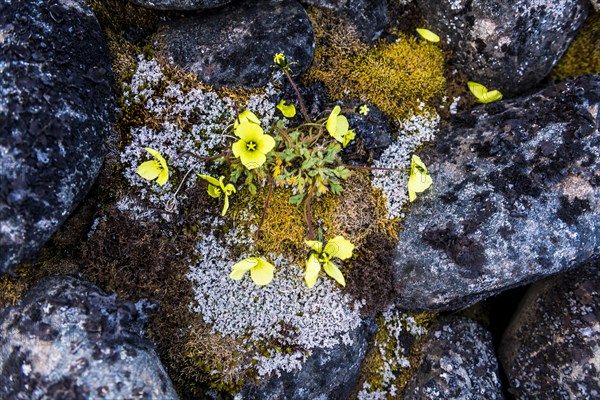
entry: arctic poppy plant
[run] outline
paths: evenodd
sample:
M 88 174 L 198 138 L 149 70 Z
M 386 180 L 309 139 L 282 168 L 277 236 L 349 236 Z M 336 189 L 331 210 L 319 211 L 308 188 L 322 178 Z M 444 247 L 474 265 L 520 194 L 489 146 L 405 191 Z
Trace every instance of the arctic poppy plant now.
M 232 149 L 234 156 L 239 158 L 244 166 L 249 170 L 257 168 L 264 164 L 266 160 L 266 154 L 270 152 L 275 146 L 275 140 L 270 135 L 264 134 L 263 129 L 257 124 L 247 121 L 243 121 L 238 126 L 234 133 L 241 139 L 232 145 Z
M 418 156 L 414 155 L 412 157 L 410 174 L 408 182 L 408 187 L 409 197 L 410 203 L 416 199 L 416 193 L 420 193 L 423 192 L 430 187 L 432 183 L 432 179 L 427 173 L 427 169 L 425 165 Z
M 224 216 L 229 208 L 229 196 L 236 192 L 235 187 L 230 183 L 224 186 L 224 176 L 221 176 L 218 180 L 213 177 L 205 175 L 197 175 L 201 178 L 209 182 L 207 191 L 210 196 L 214 198 L 219 198 L 223 193 L 224 197 L 224 205 L 221 216 Z
M 315 240 L 305 241 L 305 244 L 312 250 L 306 263 L 305 281 L 308 287 L 312 288 L 315 284 L 322 266 L 325 272 L 331 277 L 337 281 L 340 285 L 345 286 L 345 280 L 343 275 L 337 266 L 331 262 L 331 258 L 337 258 L 341 260 L 345 260 L 351 257 L 354 246 L 350 241 L 341 236 L 338 236 L 328 241 L 324 247 L 321 241 Z
M 147 147 L 145 148 L 156 160 L 147 161 L 141 164 L 137 169 L 137 173 L 143 178 L 147 180 L 156 180 L 157 183 L 162 186 L 167 182 L 169 177 L 168 166 L 166 161 L 159 152 L 153 149 Z

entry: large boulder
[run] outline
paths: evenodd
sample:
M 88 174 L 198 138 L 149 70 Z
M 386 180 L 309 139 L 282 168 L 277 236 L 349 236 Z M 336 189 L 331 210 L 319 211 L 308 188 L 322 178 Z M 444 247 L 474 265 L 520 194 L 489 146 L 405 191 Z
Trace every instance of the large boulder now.
M 393 266 L 399 306 L 410 310 L 445 310 L 462 308 L 500 292 L 587 263 L 600 249 L 599 186 L 600 182 L 600 74 L 564 82 L 524 98 L 490 104 L 456 116 L 449 127 L 441 132 L 433 149 L 422 153 L 421 157 L 428 166 L 434 184 L 413 203 L 401 232 Z
M 171 10 L 175 11 L 180 10 L 195 10 L 215 8 L 230 3 L 232 0 L 129 0 L 133 4 L 152 9 L 163 10 Z
M 560 398 L 583 399 L 600 398 L 600 262 L 597 261 L 586 267 L 533 285 L 528 291 L 503 336 L 499 351 L 499 356 L 511 386 L 509 390 L 517 398 Z
M 6 309 L 0 316 L 0 399 L 73 399 L 96 398 L 128 399 L 132 398 L 174 399 L 178 398 L 171 383 L 152 345 L 142 337 L 148 316 L 145 310 L 151 305 L 144 301 L 133 303 L 117 300 L 115 295 L 108 295 L 90 283 L 71 277 L 61 276 L 46 279 L 31 289 L 20 304 Z
M 101 29 L 92 11 L 80 0 L 7 0 L 0 4 L 0 140 L 0 256 L 0 274 L 12 271 L 19 262 L 31 259 L 63 222 L 93 184 L 103 162 L 103 142 L 113 123 L 115 102 L 112 73 L 107 49 Z
M 462 0 L 454 1 L 418 0 L 420 8 L 427 21 L 429 28 L 439 34 L 454 52 L 458 64 L 462 65 L 469 79 L 499 90 L 507 96 L 522 93 L 538 84 L 549 72 L 562 55 L 587 17 L 590 4 L 588 0 L 563 0 L 548 2 L 529 0 L 514 2 L 500 0 L 470 1 Z
M 170 22 L 162 27 L 158 40 L 159 50 L 164 53 L 169 60 L 182 69 L 197 74 L 201 81 L 210 85 L 218 86 L 258 87 L 266 84 L 274 70 L 274 55 L 281 52 L 285 54 L 290 62 L 293 73 L 299 74 L 309 67 L 313 58 L 315 43 L 313 28 L 303 7 L 294 0 L 250 0 L 203 13 L 200 15 Z
M 499 376 L 499 365 L 493 348 L 491 334 L 475 322 L 463 317 L 446 317 L 430 328 L 422 347 L 417 369 L 406 387 L 403 398 L 407 400 L 418 399 L 459 399 L 482 400 L 503 399 L 502 388 Z

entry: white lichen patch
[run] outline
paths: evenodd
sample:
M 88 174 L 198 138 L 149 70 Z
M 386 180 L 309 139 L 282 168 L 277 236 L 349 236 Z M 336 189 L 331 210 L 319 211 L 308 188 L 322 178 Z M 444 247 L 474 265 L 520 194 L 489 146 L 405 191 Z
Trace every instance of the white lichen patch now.
M 384 170 L 373 170 L 372 186 L 381 189 L 386 200 L 388 219 L 403 218 L 402 209 L 408 200 L 408 191 L 407 187 L 412 154 L 418 146 L 433 139 L 438 129 L 440 119 L 437 114 L 425 114 L 423 115 L 415 115 L 406 120 L 401 122 L 398 137 L 385 151 L 379 159 L 375 161 L 373 166 L 377 168 L 390 168 L 399 169 L 394 171 Z M 436 177 L 432 176 L 433 180 L 434 186 Z
M 299 370 L 315 348 L 331 348 L 339 344 L 351 344 L 350 332 L 358 328 L 361 323 L 359 311 L 362 304 L 353 300 L 338 289 L 335 282 L 329 279 L 320 279 L 312 289 L 307 288 L 303 280 L 304 270 L 300 266 L 292 265 L 282 256 L 263 257 L 275 266 L 275 277 L 269 285 L 261 287 L 254 284 L 249 273 L 240 281 L 232 280 L 229 276 L 233 264 L 250 255 L 244 255 L 232 260 L 228 247 L 211 234 L 206 234 L 197 246 L 199 260 L 191 266 L 188 276 L 194 287 L 196 303 L 191 306 L 193 310 L 201 315 L 204 321 L 212 326 L 213 333 L 231 336 L 241 341 L 256 363 L 256 373 L 261 376 L 288 371 Z M 267 348 L 268 354 L 260 353 L 259 348 Z
M 209 170 L 203 158 L 211 157 L 219 154 L 233 143 L 231 128 L 236 114 L 235 101 L 227 97 L 220 97 L 216 93 L 196 88 L 184 90 L 178 82 L 168 82 L 162 67 L 155 59 L 147 60 L 139 55 L 136 70 L 130 81 L 123 84 L 125 107 L 142 106 L 142 114 L 146 113 L 156 123 L 130 129 L 131 140 L 120 153 L 120 161 L 124 166 L 123 175 L 135 190 L 135 194 L 130 193 L 128 200 L 120 202 L 120 209 L 131 211 L 133 215 L 139 218 L 147 217 L 148 213 L 141 210 L 148 201 L 152 207 L 163 209 L 172 198 L 180 183 L 185 178 L 185 184 L 177 195 L 178 200 L 186 199 L 185 189 L 194 184 L 198 173 L 209 174 L 218 170 L 219 163 L 210 160 L 213 169 Z M 276 104 L 270 100 L 276 93 L 273 84 L 268 84 L 262 94 L 251 96 L 246 103 L 237 106 L 240 111 L 246 109 L 255 113 L 261 120 L 264 128 L 274 123 Z M 145 146 L 155 150 L 165 158 L 169 167 L 170 179 L 164 186 L 142 179 L 136 171 L 140 164 L 154 158 L 145 150 Z
M 379 357 L 382 361 L 381 365 L 377 370 L 369 372 L 374 381 L 378 381 L 377 388 L 365 381 L 357 397 L 360 400 L 378 400 L 399 398 L 399 390 L 397 383 L 398 377 L 412 368 L 409 358 L 411 349 L 403 347 L 402 343 L 413 342 L 427 333 L 426 329 L 418 324 L 413 316 L 402 312 L 391 305 L 383 314 L 379 329 L 385 331 L 377 335 L 374 345 L 374 351 L 378 352 Z

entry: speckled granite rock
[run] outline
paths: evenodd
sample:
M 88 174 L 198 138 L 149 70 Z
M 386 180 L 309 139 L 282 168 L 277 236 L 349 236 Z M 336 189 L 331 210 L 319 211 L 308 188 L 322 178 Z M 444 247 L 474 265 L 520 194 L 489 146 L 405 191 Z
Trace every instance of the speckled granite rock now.
M 493 349 L 491 334 L 474 321 L 461 317 L 446 317 L 431 327 L 422 347 L 422 354 L 415 372 L 405 390 L 403 398 L 407 400 L 420 399 L 449 399 L 482 400 L 504 399 L 498 372 L 498 362 Z
M 393 266 L 399 307 L 413 310 L 443 310 L 463 308 L 502 291 L 584 264 L 600 251 L 600 131 L 600 75 L 583 77 L 562 83 L 525 98 L 491 104 L 456 116 L 449 127 L 441 132 L 432 150 L 420 153 L 433 179 L 433 185 L 414 202 L 403 225 Z
M 186 70 L 197 74 L 200 80 L 213 86 L 231 86 L 258 87 L 266 84 L 273 71 L 273 58 L 276 53 L 283 52 L 291 63 L 293 73 L 299 74 L 307 69 L 312 61 L 315 44 L 313 28 L 303 7 L 294 0 L 248 0 L 244 2 L 232 4 L 214 11 L 209 11 L 197 16 L 171 22 L 162 27 L 158 42 L 159 51 L 164 53 L 174 64 Z
M 380 36 L 388 22 L 387 7 L 387 0 L 301 0 L 302 4 L 313 5 L 319 7 L 331 9 L 336 11 L 337 15 L 345 19 L 351 24 L 364 41 L 368 42 L 372 42 Z
M 499 350 L 499 357 L 512 387 L 508 390 L 518 398 L 570 399 L 583 399 L 600 398 L 600 262 L 596 261 L 588 266 L 535 284 L 531 287 L 520 305 L 504 335 Z
M 160 10 L 196 10 L 213 8 L 222 6 L 231 2 L 231 0 L 128 0 L 132 3 L 143 7 Z
M 499 89 L 505 96 L 522 93 L 538 84 L 550 71 L 563 54 L 585 20 L 589 9 L 589 0 L 541 2 L 530 0 L 511 2 L 500 0 L 473 1 L 459 0 L 451 1 L 419 0 L 418 4 L 428 23 L 428 28 L 439 34 L 454 52 L 458 63 L 462 65 L 469 79 L 483 84 L 492 89 Z
M 64 221 L 91 186 L 103 162 L 103 141 L 112 124 L 115 104 L 111 67 L 102 31 L 92 11 L 80 0 L 8 0 L 0 4 L 0 154 L 0 274 L 10 272 L 19 262 L 35 257 L 37 252 Z
M 141 337 L 147 317 L 145 308 L 152 306 L 143 301 L 134 304 L 117 300 L 115 295 L 109 296 L 90 283 L 75 278 L 62 276 L 46 279 L 34 287 L 17 306 L 7 308 L 0 316 L 0 399 L 54 399 L 58 400 L 102 398 L 119 399 L 178 399 L 174 389 L 151 344 Z
M 284 373 L 279 376 L 273 376 L 265 382 L 258 386 L 248 385 L 243 388 L 240 394 L 243 399 L 288 399 L 293 400 L 316 399 L 349 399 L 358 381 L 361 366 L 368 349 L 368 341 L 377 328 L 373 321 L 367 320 L 358 328 L 349 334 L 353 344 L 343 344 L 330 349 L 318 349 L 307 360 L 300 371 L 295 371 L 291 373 Z

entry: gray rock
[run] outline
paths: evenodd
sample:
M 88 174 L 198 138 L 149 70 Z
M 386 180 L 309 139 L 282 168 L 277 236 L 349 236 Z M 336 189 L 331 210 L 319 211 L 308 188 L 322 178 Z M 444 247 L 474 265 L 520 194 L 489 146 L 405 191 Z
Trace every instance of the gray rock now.
M 367 352 L 369 339 L 376 330 L 376 324 L 372 321 L 368 320 L 357 329 L 350 333 L 352 344 L 344 345 L 339 345 L 331 349 L 317 349 L 307 360 L 300 371 L 295 371 L 291 373 L 284 373 L 279 376 L 273 376 L 265 382 L 258 386 L 248 385 L 243 388 L 240 394 L 243 399 L 263 399 L 267 400 L 284 399 L 296 400 L 313 399 L 349 399 L 358 381 L 361 366 Z
M 589 75 L 551 87 L 528 97 L 491 104 L 456 116 L 449 127 L 441 132 L 432 151 L 421 155 L 433 180 L 433 186 L 417 198 L 404 222 L 393 266 L 399 307 L 412 310 L 446 310 L 463 308 L 500 292 L 588 262 L 600 249 L 599 187 L 600 183 L 600 75 Z
M 231 0 L 130 0 L 131 3 L 147 8 L 161 10 L 171 10 L 175 11 L 180 10 L 197 10 L 214 8 L 222 6 L 231 2 Z
M 234 86 L 257 87 L 265 85 L 273 72 L 273 58 L 276 53 L 283 52 L 287 57 L 295 74 L 299 74 L 307 69 L 311 64 L 315 48 L 314 32 L 305 10 L 294 0 L 251 0 L 241 3 L 237 3 L 193 17 L 171 22 L 163 27 L 158 42 L 159 49 L 176 65 L 186 70 L 197 74 L 201 81 L 216 86 Z
M 405 390 L 403 398 L 407 400 L 418 399 L 448 399 L 483 400 L 504 399 L 498 372 L 498 362 L 493 349 L 491 334 L 474 321 L 461 317 L 446 317 L 431 327 L 422 347 L 422 353 L 416 370 Z
M 174 389 L 151 344 L 141 337 L 147 317 L 144 309 L 147 305 L 142 301 L 135 304 L 117 300 L 115 295 L 109 296 L 90 283 L 75 278 L 63 276 L 48 278 L 32 288 L 19 305 L 5 310 L 0 316 L 0 399 L 90 399 L 94 398 L 129 399 L 178 399 Z
M 336 11 L 337 15 L 349 21 L 363 40 L 367 42 L 372 42 L 380 36 L 388 23 L 387 6 L 387 0 L 302 0 L 302 4 L 313 5 L 319 7 L 331 9 Z
M 589 6 L 589 0 L 561 0 L 550 2 L 540 2 L 532 0 L 513 2 L 498 0 L 476 1 L 459 0 L 453 1 L 419 0 L 419 6 L 428 23 L 428 28 L 440 35 L 454 52 L 458 64 L 462 64 L 469 79 L 483 84 L 492 89 L 498 89 L 506 96 L 522 93 L 538 84 L 549 72 L 562 55 L 587 17 Z
M 103 142 L 112 125 L 115 103 L 113 81 L 108 53 L 102 31 L 92 11 L 80 0 L 43 1 L 39 0 L 8 0 L 0 4 L 0 154 L 0 274 L 11 272 L 19 262 L 31 259 L 63 222 L 92 185 L 103 162 Z
M 518 398 L 561 399 L 583 399 L 600 398 L 600 262 L 596 261 L 588 266 L 533 285 L 528 291 L 504 334 L 499 351 L 499 357 L 511 386 L 509 390 Z

